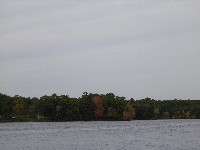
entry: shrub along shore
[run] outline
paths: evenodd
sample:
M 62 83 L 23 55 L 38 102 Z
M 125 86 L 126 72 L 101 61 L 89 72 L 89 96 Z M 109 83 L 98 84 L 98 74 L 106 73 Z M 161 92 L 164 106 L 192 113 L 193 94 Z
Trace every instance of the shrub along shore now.
M 198 100 L 155 100 L 147 97 L 147 98 L 139 100 L 134 100 L 132 97 L 130 100 L 126 100 L 125 97 L 116 96 L 112 93 L 102 94 L 96 94 L 84 92 L 82 96 L 78 98 L 71 98 L 67 95 L 59 95 L 54 94 L 50 96 L 43 96 L 39 98 L 34 97 L 32 98 L 28 97 L 28 98 L 17 95 L 12 97 L 0 93 L 0 122 L 15 121 L 80 121 L 125 121 L 137 119 L 142 119 L 140 120 L 149 119 L 200 119 L 200 101 Z

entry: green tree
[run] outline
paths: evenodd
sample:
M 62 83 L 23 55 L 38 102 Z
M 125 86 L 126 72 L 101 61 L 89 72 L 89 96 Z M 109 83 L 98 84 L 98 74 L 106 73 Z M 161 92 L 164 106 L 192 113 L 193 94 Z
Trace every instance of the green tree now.
M 12 120 L 13 109 L 14 103 L 13 98 L 11 98 L 11 97 L 0 93 L 0 120 Z
M 81 99 L 81 103 L 79 104 L 81 104 L 80 109 L 82 115 L 82 119 L 85 120 L 94 120 L 95 118 L 94 109 L 95 111 L 94 103 L 93 105 L 92 99 L 93 95 L 91 94 L 86 93 L 88 92 L 84 92 Z
M 27 113 L 26 105 L 25 98 L 24 98 L 20 96 L 16 96 L 13 98 L 15 98 L 14 102 L 14 106 L 13 109 L 14 115 L 17 119 L 19 122 L 19 119 L 25 117 L 25 116 Z

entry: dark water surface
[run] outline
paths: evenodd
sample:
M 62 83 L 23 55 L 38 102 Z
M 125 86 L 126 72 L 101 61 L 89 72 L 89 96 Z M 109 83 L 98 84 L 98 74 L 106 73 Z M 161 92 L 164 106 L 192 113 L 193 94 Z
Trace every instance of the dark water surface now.
M 200 150 L 200 120 L 150 120 L 140 121 L 136 120 L 126 122 L 114 121 L 110 122 L 106 121 L 98 122 L 50 122 L 28 123 L 0 123 L 0 150 L 146 150 Z

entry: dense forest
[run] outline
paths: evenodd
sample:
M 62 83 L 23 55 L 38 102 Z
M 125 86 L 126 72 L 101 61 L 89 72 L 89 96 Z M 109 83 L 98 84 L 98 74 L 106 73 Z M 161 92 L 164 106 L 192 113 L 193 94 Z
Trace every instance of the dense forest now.
M 122 121 L 122 120 L 147 119 L 200 119 L 200 101 L 198 100 L 155 100 L 147 97 L 147 98 L 139 100 L 135 100 L 132 98 L 129 100 L 127 100 L 123 97 L 116 96 L 112 93 L 102 94 L 96 94 L 84 92 L 82 96 L 78 98 L 71 98 L 67 95 L 59 95 L 54 94 L 50 96 L 43 96 L 39 98 L 34 97 L 32 98 L 27 98 L 17 95 L 13 97 L 5 95 L 0 93 L 0 122 L 9 121 L 81 121 L 110 120 L 117 120 Z

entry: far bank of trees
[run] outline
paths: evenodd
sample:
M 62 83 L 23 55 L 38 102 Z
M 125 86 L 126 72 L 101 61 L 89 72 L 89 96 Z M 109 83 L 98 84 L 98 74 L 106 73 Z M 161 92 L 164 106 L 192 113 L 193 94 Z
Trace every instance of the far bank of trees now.
M 79 121 L 112 120 L 121 120 L 145 119 L 200 119 L 200 100 L 176 100 L 178 99 L 170 100 L 155 100 L 150 98 L 146 98 L 141 100 L 135 100 L 133 99 L 127 100 L 123 97 L 116 96 L 112 93 L 102 94 L 96 94 L 84 92 L 80 98 L 71 98 L 67 95 L 59 95 L 54 94 L 50 96 L 43 96 L 39 98 L 27 98 L 17 95 L 13 97 L 5 95 L 0 93 L 0 121 Z

